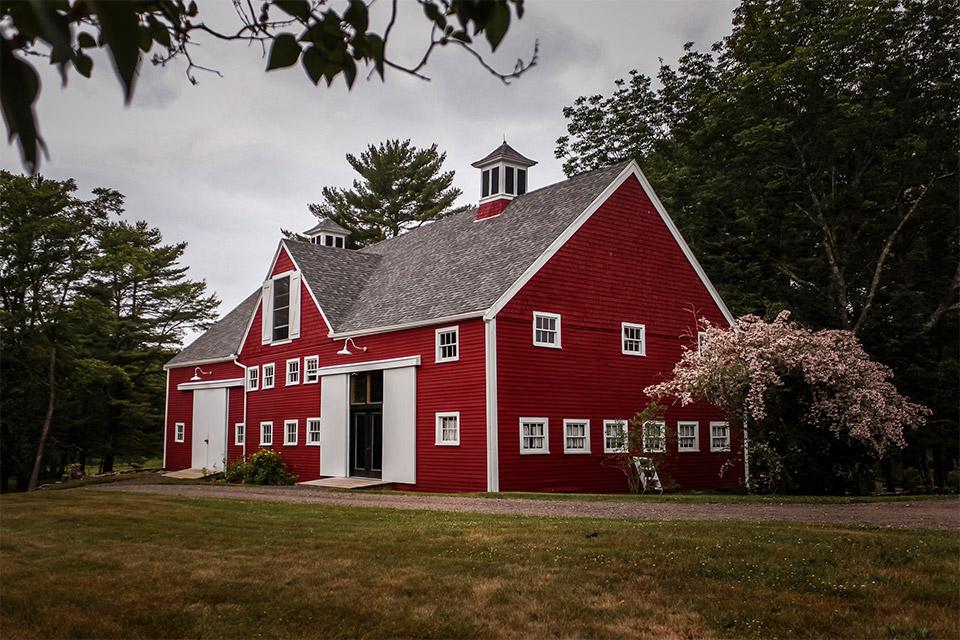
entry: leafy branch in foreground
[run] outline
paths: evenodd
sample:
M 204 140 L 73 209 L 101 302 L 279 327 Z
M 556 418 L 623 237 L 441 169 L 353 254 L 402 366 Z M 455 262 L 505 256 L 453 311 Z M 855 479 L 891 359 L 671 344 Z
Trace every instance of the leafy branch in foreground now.
M 9 138 L 18 140 L 24 165 L 31 173 L 38 169 L 40 148 L 47 150 L 39 130 L 34 106 L 40 94 L 40 78 L 29 58 L 42 56 L 57 66 L 64 85 L 70 67 L 89 79 L 95 66 L 87 50 L 106 48 L 129 104 L 143 56 L 152 51 L 151 63 L 162 67 L 176 59 L 185 59 L 187 80 L 196 84 L 195 71 L 219 72 L 196 63 L 193 57 L 196 33 L 224 41 L 238 41 L 259 45 L 267 61 L 266 71 L 293 66 L 299 61 L 314 86 L 324 79 L 328 86 L 341 74 L 351 89 L 361 64 L 369 67 L 368 79 L 375 73 L 383 80 L 387 68 L 428 80 L 423 71 L 437 47 L 451 46 L 466 51 L 484 69 L 507 84 L 537 64 L 538 44 L 528 61 L 518 59 L 512 71 L 502 72 L 494 68 L 476 48 L 475 38 L 481 35 L 495 52 L 508 31 L 513 14 L 520 20 L 524 11 L 523 0 L 417 0 L 430 34 L 422 54 L 414 63 L 405 63 L 389 56 L 391 35 L 398 19 L 398 0 L 390 0 L 384 29 L 371 28 L 370 9 L 377 1 L 347 0 L 345 9 L 336 10 L 320 0 L 273 0 L 261 3 L 257 10 L 251 0 L 232 0 L 238 23 L 226 30 L 203 21 L 197 1 L 169 0 L 114 1 L 106 0 L 64 0 L 44 2 L 0 1 L 0 100 Z

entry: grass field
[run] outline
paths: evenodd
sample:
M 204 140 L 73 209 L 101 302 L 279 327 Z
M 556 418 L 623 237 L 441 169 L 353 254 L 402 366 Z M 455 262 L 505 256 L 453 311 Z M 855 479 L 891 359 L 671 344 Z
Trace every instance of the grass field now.
M 406 637 L 565 636 L 678 638 L 707 636 L 917 638 L 958 637 L 958 550 L 956 533 L 718 522 L 695 523 L 552 519 L 397 511 L 57 490 L 0 498 L 0 633 L 6 638 L 103 637 Z

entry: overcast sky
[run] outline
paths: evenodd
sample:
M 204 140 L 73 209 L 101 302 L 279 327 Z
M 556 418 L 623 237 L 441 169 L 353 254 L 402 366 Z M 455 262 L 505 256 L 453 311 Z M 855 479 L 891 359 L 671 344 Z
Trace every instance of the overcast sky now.
M 426 72 L 433 79 L 429 83 L 392 71 L 383 82 L 360 75 L 352 92 L 339 77 L 331 88 L 312 86 L 300 66 L 265 73 L 259 48 L 200 39 L 194 61 L 218 69 L 224 77 L 198 72 L 199 85 L 188 83 L 182 63 L 159 68 L 144 64 L 132 104 L 125 108 L 120 86 L 105 57 L 96 57 L 92 80 L 72 73 L 65 89 L 52 69 L 40 64 L 43 88 L 38 107 L 41 130 L 52 156 L 41 164 L 41 174 L 51 178 L 75 178 L 83 198 L 96 186 L 112 187 L 126 196 L 126 217 L 159 227 L 168 241 L 189 241 L 185 257 L 192 278 L 204 279 L 222 300 L 223 314 L 261 284 L 283 227 L 303 231 L 315 222 L 305 205 L 320 200 L 322 185 L 349 186 L 355 176 L 343 156 L 389 138 L 411 139 L 419 147 L 435 143 L 447 153 L 446 169 L 456 171 L 456 185 L 463 190 L 462 203 L 477 202 L 479 179 L 469 164 L 495 148 L 504 134 L 514 149 L 540 162 L 529 174 L 531 190 L 563 179 L 560 161 L 554 158 L 555 140 L 566 132 L 561 109 L 581 95 L 610 92 L 614 81 L 634 69 L 653 76 L 661 59 L 674 63 L 688 40 L 704 48 L 729 33 L 734 1 L 603 2 L 527 1 L 525 18 L 514 23 L 497 53 L 487 59 L 508 71 L 518 57 L 528 58 L 536 40 L 540 42 L 539 65 L 507 87 L 458 50 L 437 50 Z M 407 5 L 392 39 L 396 59 L 413 63 L 428 33 L 413 3 Z M 225 32 L 237 22 L 230 2 L 200 2 L 205 21 Z M 0 165 L 10 171 L 22 171 L 16 147 L 4 145 Z M 386 4 L 374 5 L 373 24 L 382 19 Z

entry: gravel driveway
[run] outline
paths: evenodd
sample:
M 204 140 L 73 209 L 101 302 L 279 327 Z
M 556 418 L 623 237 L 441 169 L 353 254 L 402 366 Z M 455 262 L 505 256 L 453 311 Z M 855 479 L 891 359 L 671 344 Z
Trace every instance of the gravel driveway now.
M 91 486 L 81 490 L 168 495 L 188 497 L 252 500 L 293 503 L 455 512 L 539 516 L 598 518 L 633 518 L 649 520 L 735 520 L 761 522 L 791 522 L 822 523 L 900 528 L 930 528 L 960 531 L 960 500 L 927 500 L 908 502 L 879 502 L 844 504 L 780 504 L 734 503 L 692 504 L 655 502 L 617 502 L 578 500 L 499 499 L 471 497 L 370 493 L 359 491 L 339 491 L 309 487 L 247 487 L 214 485 L 132 484 L 118 483 Z

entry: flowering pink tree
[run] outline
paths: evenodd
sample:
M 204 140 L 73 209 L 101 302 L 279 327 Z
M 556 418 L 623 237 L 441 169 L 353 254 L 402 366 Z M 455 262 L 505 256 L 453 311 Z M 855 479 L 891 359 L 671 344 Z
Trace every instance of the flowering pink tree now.
M 827 474 L 841 475 L 866 461 L 876 460 L 890 449 L 904 447 L 904 429 L 922 425 L 929 410 L 902 397 L 892 383 L 892 370 L 868 357 L 853 332 L 840 330 L 810 331 L 788 322 L 789 312 L 781 312 L 772 323 L 750 315 L 739 318 L 733 331 L 704 322 L 700 350 L 688 349 L 674 368 L 674 377 L 644 390 L 652 397 L 673 399 L 685 405 L 701 399 L 722 408 L 733 421 L 747 421 L 752 451 L 769 451 L 778 457 L 787 475 L 801 476 L 803 472 L 795 467 L 802 464 Z

